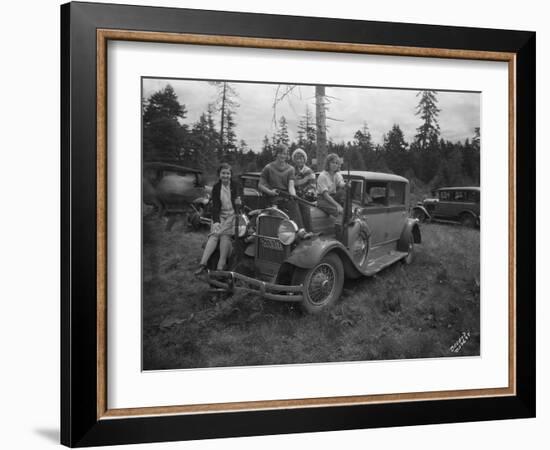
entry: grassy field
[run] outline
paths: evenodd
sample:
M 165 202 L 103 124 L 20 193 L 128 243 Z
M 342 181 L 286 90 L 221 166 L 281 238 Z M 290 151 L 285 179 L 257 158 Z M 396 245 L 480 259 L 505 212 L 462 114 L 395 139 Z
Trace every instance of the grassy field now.
M 164 232 L 164 222 L 159 219 L 145 219 L 144 224 L 143 285 L 143 370 L 208 367 L 243 366 L 344 361 L 421 358 L 479 355 L 480 344 L 479 251 L 479 231 L 452 225 L 423 224 L 421 228 L 423 243 L 417 246 L 416 260 L 409 266 L 399 263 L 387 268 L 376 276 L 346 282 L 342 297 L 333 307 L 319 315 L 306 315 L 296 304 L 268 301 L 248 293 L 222 299 L 208 292 L 205 284 L 195 279 L 192 274 L 198 263 L 206 233 L 186 232 L 182 223 L 176 224 L 171 232 Z M 459 348 L 454 344 L 467 332 L 466 342 Z

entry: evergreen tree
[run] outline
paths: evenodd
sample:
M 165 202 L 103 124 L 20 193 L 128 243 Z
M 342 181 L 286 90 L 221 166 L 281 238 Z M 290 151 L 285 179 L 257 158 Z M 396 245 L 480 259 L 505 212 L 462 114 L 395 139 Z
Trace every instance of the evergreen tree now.
M 274 143 L 278 145 L 284 145 L 288 147 L 290 143 L 288 128 L 287 120 L 286 120 L 285 116 L 281 116 L 279 121 L 278 128 L 275 134 L 274 139 Z
M 464 144 L 462 164 L 462 169 L 464 173 L 468 178 L 470 184 L 479 185 L 480 181 L 480 139 L 479 128 L 475 128 L 473 137 L 471 142 L 467 139 Z
M 234 116 L 236 108 L 240 106 L 237 101 L 238 94 L 234 86 L 227 82 L 209 82 L 217 88 L 217 96 L 215 102 L 215 108 L 220 114 L 220 123 L 218 156 L 221 160 L 225 157 L 226 149 L 230 144 L 226 139 L 231 136 L 231 131 L 227 129 Z M 234 128 L 234 121 L 232 124 Z
M 464 148 L 460 143 L 454 144 L 450 142 L 446 142 L 442 144 L 441 142 L 443 150 L 441 154 L 437 171 L 431 182 L 432 187 L 436 188 L 448 186 L 458 186 L 466 184 L 471 184 L 468 177 L 466 177 L 462 169 L 463 165 L 463 160 Z
M 235 151 L 236 147 L 237 140 L 235 130 L 234 113 L 230 110 L 228 110 L 226 116 L 226 123 L 224 129 L 223 141 L 225 148 L 225 154 Z
M 363 127 L 355 132 L 353 144 L 357 149 L 361 156 L 361 160 L 363 161 L 363 165 L 366 170 L 379 170 L 381 166 L 386 167 L 386 164 L 380 164 L 379 160 L 380 156 L 375 153 L 375 146 L 372 140 L 372 137 L 366 122 L 364 122 Z
M 357 130 L 354 136 L 354 143 L 359 147 L 366 152 L 374 150 L 374 146 L 372 141 L 372 137 L 366 122 L 364 122 L 361 130 Z
M 262 168 L 270 162 L 271 162 L 273 158 L 272 151 L 272 146 L 266 134 L 263 140 L 262 146 L 262 150 L 258 156 L 257 161 L 258 168 Z
M 188 137 L 188 127 L 179 122 L 185 118 L 187 112 L 185 106 L 179 103 L 177 95 L 171 85 L 167 84 L 165 88 L 152 94 L 142 105 L 143 117 L 143 157 L 144 161 L 148 161 L 157 160 L 171 162 L 180 162 L 185 155 L 185 143 Z
M 474 136 L 472 140 L 472 144 L 473 148 L 479 152 L 480 150 L 480 127 L 476 127 L 475 129 L 474 127 Z
M 219 140 L 219 135 L 215 127 L 210 113 L 204 113 L 200 116 L 199 121 L 194 124 L 191 133 L 191 146 L 192 150 L 189 153 L 189 160 L 199 168 L 207 172 L 215 170 L 218 164 L 217 151 L 217 147 Z
M 420 97 L 415 113 L 422 120 L 422 124 L 418 127 L 414 142 L 411 148 L 414 156 L 413 160 L 415 172 L 423 182 L 428 183 L 435 177 L 438 172 L 440 162 L 442 161 L 442 156 L 439 151 L 440 149 L 439 145 L 440 129 L 437 118 L 440 110 L 437 106 L 437 91 L 425 90 L 417 93 L 417 97 Z
M 417 92 L 417 97 L 421 96 L 415 114 L 421 118 L 422 124 L 417 129 L 417 133 L 415 136 L 415 140 L 421 150 L 426 150 L 428 147 L 437 145 L 440 134 L 440 129 L 437 117 L 440 111 L 440 110 L 437 106 L 437 95 L 436 91 L 428 90 Z
M 298 125 L 297 136 L 298 134 L 298 146 L 305 150 L 309 161 L 316 157 L 316 150 L 315 146 L 316 140 L 316 132 L 315 119 L 312 114 L 308 106 L 306 106 L 306 110 L 304 115 L 301 118 Z
M 383 137 L 383 146 L 386 162 L 392 172 L 402 175 L 411 167 L 410 155 L 407 150 L 408 144 L 405 142 L 404 135 L 399 125 L 394 124 L 391 130 Z
M 350 170 L 365 170 L 365 164 L 362 155 L 361 151 L 355 146 L 351 146 L 349 142 L 346 147 L 345 154 L 346 160 L 344 165 L 343 170 L 347 170 L 347 166 L 349 163 Z

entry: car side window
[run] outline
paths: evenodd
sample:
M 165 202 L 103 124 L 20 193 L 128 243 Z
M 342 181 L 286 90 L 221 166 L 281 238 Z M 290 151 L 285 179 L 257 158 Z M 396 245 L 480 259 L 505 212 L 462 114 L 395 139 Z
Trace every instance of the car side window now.
M 464 191 L 455 191 L 454 194 L 454 201 L 458 202 L 462 202 L 465 201 L 465 195 Z
M 477 191 L 473 191 L 473 190 L 467 192 L 467 199 L 469 202 L 473 202 L 475 203 L 479 202 L 479 192 Z
M 395 182 L 389 182 L 388 203 L 390 205 L 405 205 L 405 183 Z
M 448 191 L 439 191 L 439 196 L 438 194 L 439 200 L 444 201 L 450 201 L 450 192 Z

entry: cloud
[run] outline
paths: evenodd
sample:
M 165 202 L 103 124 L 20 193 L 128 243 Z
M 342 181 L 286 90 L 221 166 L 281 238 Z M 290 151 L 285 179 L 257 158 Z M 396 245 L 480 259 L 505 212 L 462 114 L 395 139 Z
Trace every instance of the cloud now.
M 394 124 L 398 124 L 404 132 L 405 140 L 411 142 L 421 121 L 415 113 L 418 102 L 417 91 L 401 89 L 364 88 L 352 87 L 334 87 L 327 86 L 326 91 L 328 106 L 327 117 L 337 120 L 328 120 L 330 138 L 335 142 L 342 142 L 352 141 L 355 132 L 367 124 L 375 143 L 382 143 L 384 134 L 388 132 Z M 240 105 L 236 110 L 235 118 L 237 139 L 244 140 L 255 152 L 260 150 L 264 136 L 271 137 L 276 130 L 274 122 L 274 105 L 278 85 L 265 83 L 239 83 L 232 83 L 238 95 L 237 101 Z M 465 92 L 438 92 L 439 120 L 442 138 L 452 141 L 462 141 L 473 136 L 475 127 L 480 127 L 480 94 Z M 143 79 L 143 96 L 146 98 L 156 91 L 164 88 L 168 83 L 172 85 L 181 103 L 185 104 L 188 113 L 185 122 L 192 125 L 216 98 L 217 94 L 216 87 L 205 81 L 189 80 Z M 283 116 L 287 119 L 291 141 L 297 138 L 298 124 L 308 106 L 314 118 L 315 112 L 315 86 L 296 85 L 288 95 L 276 105 L 276 118 Z M 279 96 L 284 90 L 284 85 L 279 91 Z

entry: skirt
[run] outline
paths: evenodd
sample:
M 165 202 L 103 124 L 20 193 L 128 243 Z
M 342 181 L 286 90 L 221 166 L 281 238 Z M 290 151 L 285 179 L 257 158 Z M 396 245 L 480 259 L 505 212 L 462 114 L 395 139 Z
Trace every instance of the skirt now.
M 214 235 L 222 236 L 220 235 L 232 236 L 234 235 L 235 223 L 235 214 L 230 214 L 225 216 L 220 215 L 220 227 L 216 230 L 213 229 L 213 223 L 210 231 L 209 236 Z

